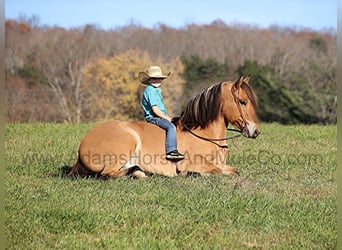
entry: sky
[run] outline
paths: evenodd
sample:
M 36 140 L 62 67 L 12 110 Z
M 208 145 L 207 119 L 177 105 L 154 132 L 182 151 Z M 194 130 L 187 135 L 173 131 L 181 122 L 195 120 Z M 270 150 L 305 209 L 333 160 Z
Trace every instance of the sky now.
M 152 28 L 161 23 L 174 28 L 181 28 L 191 24 L 210 24 L 215 20 L 220 19 L 229 25 L 240 24 L 252 25 L 261 28 L 267 28 L 274 25 L 293 28 L 305 28 L 319 31 L 331 28 L 337 30 L 337 0 L 219 0 L 174 0 L 170 1 L 158 0 L 48 0 L 5 0 L 5 19 L 18 19 L 22 16 L 28 18 L 35 16 L 39 18 L 39 25 L 58 26 L 66 28 L 78 28 L 90 23 L 104 29 L 109 29 L 121 27 L 133 23 L 149 28 Z

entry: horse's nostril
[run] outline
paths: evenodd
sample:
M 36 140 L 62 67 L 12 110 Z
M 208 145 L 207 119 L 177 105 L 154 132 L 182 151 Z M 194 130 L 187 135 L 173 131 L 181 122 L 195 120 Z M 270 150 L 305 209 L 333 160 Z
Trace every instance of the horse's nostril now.
M 254 133 L 254 136 L 256 137 L 262 132 L 258 129 L 256 129 Z

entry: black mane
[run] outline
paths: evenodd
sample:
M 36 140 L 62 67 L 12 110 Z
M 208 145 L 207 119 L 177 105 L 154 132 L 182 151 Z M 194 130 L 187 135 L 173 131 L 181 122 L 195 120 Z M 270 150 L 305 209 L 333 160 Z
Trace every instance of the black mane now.
M 205 89 L 200 93 L 193 97 L 188 103 L 180 118 L 180 121 L 183 125 L 183 129 L 195 129 L 198 127 L 204 128 L 218 117 L 220 109 L 220 103 L 222 81 L 213 85 Z
M 188 103 L 185 109 L 182 113 L 180 118 L 178 117 L 173 120 L 176 125 L 179 121 L 183 126 L 183 130 L 195 129 L 199 127 L 201 128 L 205 128 L 218 117 L 220 111 L 222 87 L 223 82 L 219 82 L 205 89 L 200 93 L 193 97 Z M 241 87 L 246 93 L 253 106 L 256 111 L 258 107 L 258 101 L 257 97 L 254 92 L 252 87 L 248 84 L 242 81 Z

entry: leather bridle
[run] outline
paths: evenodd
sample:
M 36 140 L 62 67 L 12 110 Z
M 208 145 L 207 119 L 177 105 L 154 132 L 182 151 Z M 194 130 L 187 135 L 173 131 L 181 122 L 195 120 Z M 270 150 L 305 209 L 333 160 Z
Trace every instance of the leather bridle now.
M 247 129 L 248 124 L 249 124 L 245 117 L 243 111 L 242 113 L 241 103 L 245 101 L 239 98 L 239 93 L 240 87 L 237 92 L 238 92 L 237 97 L 234 91 L 235 90 L 234 85 L 231 89 L 231 92 L 238 109 L 238 110 L 243 121 L 242 128 L 240 132 L 242 133 L 243 131 Z

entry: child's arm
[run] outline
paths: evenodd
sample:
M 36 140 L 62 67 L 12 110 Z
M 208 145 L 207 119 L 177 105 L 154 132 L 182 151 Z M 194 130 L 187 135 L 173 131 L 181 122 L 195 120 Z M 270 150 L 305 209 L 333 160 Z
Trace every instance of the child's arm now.
M 157 116 L 165 119 L 171 122 L 171 118 L 163 113 L 157 106 L 152 106 L 152 109 L 155 115 L 157 115 Z

